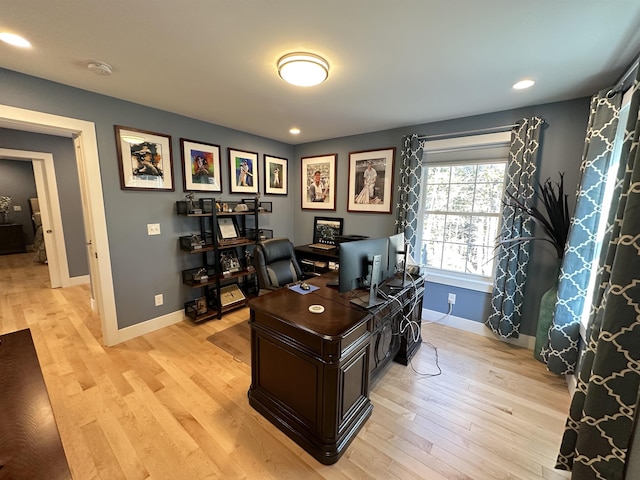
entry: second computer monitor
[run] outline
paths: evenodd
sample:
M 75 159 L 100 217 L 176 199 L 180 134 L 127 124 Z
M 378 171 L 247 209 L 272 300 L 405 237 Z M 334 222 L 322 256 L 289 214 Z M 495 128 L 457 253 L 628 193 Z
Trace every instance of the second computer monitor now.
M 362 240 L 344 243 L 340 244 L 339 253 L 339 292 L 345 292 L 362 287 L 369 287 L 372 281 L 371 276 L 373 258 L 378 254 L 381 258 L 381 267 L 382 273 L 378 279 L 373 278 L 374 283 L 378 283 L 382 281 L 386 278 L 386 268 L 388 264 L 388 237 Z

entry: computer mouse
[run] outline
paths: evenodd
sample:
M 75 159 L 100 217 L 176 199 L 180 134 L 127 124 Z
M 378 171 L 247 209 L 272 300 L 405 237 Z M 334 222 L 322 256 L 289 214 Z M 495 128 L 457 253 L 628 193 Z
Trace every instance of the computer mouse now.
M 309 290 L 310 288 L 309 284 L 308 284 L 305 282 L 304 282 L 300 284 L 300 288 L 304 290 Z

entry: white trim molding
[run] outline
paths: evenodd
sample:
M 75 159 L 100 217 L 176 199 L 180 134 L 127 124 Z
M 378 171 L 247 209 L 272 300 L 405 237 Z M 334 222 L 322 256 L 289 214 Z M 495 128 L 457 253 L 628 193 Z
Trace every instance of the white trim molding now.
M 141 336 L 180 322 L 185 319 L 184 310 L 180 310 L 139 323 L 131 326 L 119 329 L 117 333 L 117 339 L 115 343 L 119 343 Z
M 461 330 L 480 335 L 489 338 L 497 339 L 499 338 L 490 331 L 483 323 L 459 317 L 444 314 L 440 312 L 427 309 L 422 309 L 422 320 L 449 326 Z M 522 334 L 516 339 L 498 339 L 501 341 L 529 349 L 533 351 L 536 337 Z

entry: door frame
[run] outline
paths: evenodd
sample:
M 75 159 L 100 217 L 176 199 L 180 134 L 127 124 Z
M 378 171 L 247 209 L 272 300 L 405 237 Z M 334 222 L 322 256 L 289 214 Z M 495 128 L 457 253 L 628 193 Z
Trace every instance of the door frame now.
M 79 172 L 84 220 L 88 226 L 84 229 L 92 234 L 86 239 L 90 256 L 89 267 L 93 287 L 98 290 L 94 295 L 95 304 L 101 322 L 103 343 L 108 346 L 118 343 L 118 327 L 108 239 L 96 133 L 94 123 L 87 121 L 8 106 L 0 104 L 0 126 L 13 129 L 73 138 L 77 136 L 76 145 L 79 150 L 75 156 Z
M 53 157 L 51 153 L 9 149 L 0 148 L 0 158 L 19 161 L 32 161 L 37 196 L 40 204 L 42 224 L 46 249 L 49 253 L 48 264 L 51 288 L 67 287 L 71 285 L 69 274 L 64 235 Z

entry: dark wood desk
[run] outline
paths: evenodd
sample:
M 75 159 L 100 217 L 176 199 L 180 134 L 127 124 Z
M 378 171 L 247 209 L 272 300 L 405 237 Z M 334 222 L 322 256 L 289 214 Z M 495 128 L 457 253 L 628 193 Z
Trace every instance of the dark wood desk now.
M 71 480 L 71 476 L 32 339 L 30 330 L 26 329 L 0 336 L 0 479 L 23 480 Z
M 293 247 L 302 270 L 308 273 L 322 274 L 329 271 L 328 267 L 329 262 L 339 262 L 339 256 L 337 248 L 326 250 L 312 248 L 307 245 Z M 311 263 L 320 262 L 328 265 L 323 268 Z
M 378 377 L 391 360 L 407 361 L 419 346 L 419 340 L 409 346 L 400 339 L 399 324 L 415 294 L 419 294 L 419 305 L 422 298 L 422 289 L 418 293 L 413 287 L 402 290 L 396 300 L 391 300 L 374 309 L 368 311 L 349 303 L 355 292 L 339 293 L 337 289 L 325 285 L 338 273 L 331 273 L 307 281 L 320 289 L 304 295 L 284 288 L 250 300 L 252 383 L 248 393 L 250 405 L 323 464 L 333 464 L 338 460 L 369 416 L 372 410 L 369 394 L 370 381 Z M 325 307 L 324 313 L 316 314 L 309 312 L 310 305 L 321 305 Z

